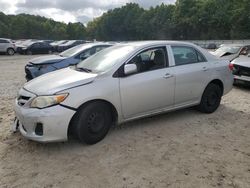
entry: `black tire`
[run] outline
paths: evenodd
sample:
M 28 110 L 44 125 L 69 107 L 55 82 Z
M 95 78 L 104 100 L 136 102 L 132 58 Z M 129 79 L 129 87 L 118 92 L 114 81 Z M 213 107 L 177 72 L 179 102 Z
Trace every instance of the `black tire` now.
M 32 55 L 33 54 L 32 51 L 29 50 L 25 53 L 28 55 Z
M 10 55 L 14 55 L 15 54 L 15 50 L 12 48 L 8 48 L 7 50 L 7 54 Z
M 220 104 L 223 90 L 217 85 L 215 84 L 209 84 L 206 88 L 202 96 L 202 98 L 200 104 L 198 105 L 198 109 L 200 112 L 207 113 L 212 113 L 216 111 Z
M 80 140 L 82 142 L 88 144 L 94 144 L 100 141 L 105 137 L 109 130 L 112 124 L 112 117 L 110 108 L 104 103 L 102 102 L 93 102 L 89 104 L 79 109 L 79 110 L 74 117 L 72 123 L 73 132 L 74 136 Z

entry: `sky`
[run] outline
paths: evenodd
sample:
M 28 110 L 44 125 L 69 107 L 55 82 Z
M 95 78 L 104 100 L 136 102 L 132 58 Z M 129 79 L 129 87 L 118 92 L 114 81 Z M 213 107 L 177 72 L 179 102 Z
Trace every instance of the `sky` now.
M 43 16 L 54 19 L 54 20 L 64 22 L 66 23 L 71 22 L 81 22 L 85 24 L 89 21 L 93 20 L 93 18 L 99 17 L 105 12 L 110 9 L 122 6 L 130 2 L 138 3 L 141 7 L 145 8 L 149 8 L 149 7 L 158 5 L 162 3 L 167 4 L 174 3 L 176 0 L 0 0 L 0 11 L 6 14 L 15 14 L 24 13 Z

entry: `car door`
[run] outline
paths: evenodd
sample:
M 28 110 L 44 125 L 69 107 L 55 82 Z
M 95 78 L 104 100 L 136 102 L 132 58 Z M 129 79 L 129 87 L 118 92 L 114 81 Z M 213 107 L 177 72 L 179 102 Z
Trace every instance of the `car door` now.
M 133 57 L 127 64 L 135 64 L 137 67 L 137 71 L 135 74 L 124 76 L 119 79 L 120 85 L 120 91 L 122 111 L 124 118 L 127 119 L 142 115 L 153 113 L 158 111 L 164 108 L 169 108 L 173 107 L 174 101 L 174 91 L 175 79 L 172 75 L 171 70 L 168 66 L 168 57 L 165 46 L 161 46 L 144 50 Z
M 6 44 L 6 41 L 1 39 L 0 40 L 0 52 L 5 52 L 6 48 L 5 50 L 6 46 L 5 48 Z
M 174 74 L 176 78 L 175 95 L 175 106 L 179 107 L 199 102 L 199 101 L 209 79 L 211 71 L 210 70 L 209 64 L 205 58 L 203 54 L 196 49 L 190 46 L 171 46 L 173 56 L 175 64 L 173 68 Z
M 39 49 L 39 53 L 46 54 L 48 53 L 48 45 L 45 43 L 40 43 Z
M 32 51 L 33 54 L 39 54 L 40 52 L 40 43 L 35 43 L 31 45 L 29 50 Z

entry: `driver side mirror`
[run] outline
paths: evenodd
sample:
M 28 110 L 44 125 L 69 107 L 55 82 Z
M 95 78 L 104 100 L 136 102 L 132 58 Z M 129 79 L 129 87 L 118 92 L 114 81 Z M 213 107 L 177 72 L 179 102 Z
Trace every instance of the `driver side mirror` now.
M 129 75 L 137 72 L 137 66 L 134 64 L 126 64 L 124 67 L 124 73 L 125 75 Z

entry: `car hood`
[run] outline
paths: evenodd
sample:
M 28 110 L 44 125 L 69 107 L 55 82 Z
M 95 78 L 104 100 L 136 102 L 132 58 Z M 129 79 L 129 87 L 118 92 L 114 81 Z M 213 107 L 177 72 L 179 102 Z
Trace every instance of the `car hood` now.
M 227 60 L 231 61 L 237 57 L 237 54 L 231 54 L 233 55 L 221 56 L 220 59 Z
M 93 82 L 97 74 L 82 72 L 77 71 L 71 68 L 67 68 L 49 73 L 38 77 L 32 80 L 24 85 L 24 89 L 25 89 L 37 95 L 51 95 L 63 90 L 75 87 Z
M 239 66 L 248 67 L 250 68 L 250 57 L 246 56 L 241 56 L 237 58 L 233 61 L 232 60 L 232 64 L 241 65 Z
M 41 64 L 48 64 L 58 62 L 63 60 L 67 58 L 66 57 L 62 57 L 58 55 L 46 55 L 48 56 L 43 56 L 36 58 L 32 59 L 30 62 L 30 63 L 38 65 Z
M 214 52 L 210 52 L 211 54 L 215 56 L 220 58 L 221 59 L 227 60 L 231 61 L 232 60 L 236 57 L 237 57 L 237 54 L 233 54 L 224 56 L 227 52 L 216 53 Z

